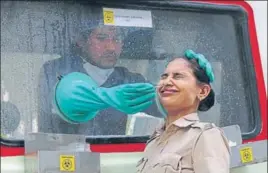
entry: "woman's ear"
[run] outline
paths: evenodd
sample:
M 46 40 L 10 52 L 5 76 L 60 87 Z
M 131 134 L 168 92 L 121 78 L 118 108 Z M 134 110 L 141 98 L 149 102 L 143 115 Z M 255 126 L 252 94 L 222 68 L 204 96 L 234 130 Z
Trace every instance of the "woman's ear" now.
M 198 97 L 200 101 L 201 101 L 206 98 L 209 94 L 211 90 L 211 86 L 207 84 L 204 84 L 200 85 L 200 92 L 198 93 Z

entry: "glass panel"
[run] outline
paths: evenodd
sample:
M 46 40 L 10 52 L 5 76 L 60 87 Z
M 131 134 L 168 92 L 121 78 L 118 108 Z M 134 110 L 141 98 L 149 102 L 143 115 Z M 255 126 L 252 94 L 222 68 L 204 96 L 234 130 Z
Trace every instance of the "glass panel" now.
M 6 1 L 1 3 L 1 102 L 14 106 L 1 106 L 1 128 L 2 135 L 11 138 L 22 139 L 26 133 L 33 132 L 81 134 L 93 136 L 102 135 L 146 135 L 151 133 L 155 126 L 159 125 L 163 120 L 154 105 L 138 114 L 127 116 L 112 108 L 103 111 L 92 120 L 83 124 L 73 125 L 63 121 L 59 116 L 53 113 L 51 102 L 51 97 L 58 75 L 64 75 L 74 71 L 87 73 L 101 86 L 110 87 L 125 83 L 142 82 L 146 80 L 156 84 L 168 61 L 165 55 L 174 53 L 181 56 L 184 50 L 190 48 L 206 55 L 213 65 L 217 81 L 212 86 L 216 93 L 216 104 L 209 112 L 199 114 L 202 120 L 210 121 L 222 126 L 236 124 L 240 125 L 242 132 L 250 132 L 254 127 L 254 120 L 249 105 L 249 98 L 245 90 L 247 86 L 247 80 L 243 73 L 244 64 L 242 55 L 238 52 L 241 48 L 237 38 L 236 23 L 235 19 L 229 14 L 212 14 L 176 11 L 151 10 L 153 27 L 119 27 L 103 26 L 103 16 L 102 7 L 78 4 L 71 4 L 60 2 L 20 2 Z M 15 121 L 15 125 L 9 125 L 11 121 Z M 112 68 L 114 64 L 117 68 Z

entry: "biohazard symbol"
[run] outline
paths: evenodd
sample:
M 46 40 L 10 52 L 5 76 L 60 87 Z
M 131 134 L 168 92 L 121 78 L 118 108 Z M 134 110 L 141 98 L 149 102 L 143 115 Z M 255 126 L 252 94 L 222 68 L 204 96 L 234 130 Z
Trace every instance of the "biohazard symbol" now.
M 63 161 L 62 166 L 65 170 L 70 170 L 72 167 L 72 162 L 68 159 L 67 159 Z
M 104 24 L 114 24 L 114 12 L 113 11 L 103 10 Z
M 246 163 L 254 161 L 253 160 L 253 155 L 252 148 L 250 147 L 247 147 L 240 149 L 240 154 L 242 163 Z
M 71 155 L 61 155 L 60 158 L 60 171 L 70 172 L 74 172 L 75 170 L 75 157 Z

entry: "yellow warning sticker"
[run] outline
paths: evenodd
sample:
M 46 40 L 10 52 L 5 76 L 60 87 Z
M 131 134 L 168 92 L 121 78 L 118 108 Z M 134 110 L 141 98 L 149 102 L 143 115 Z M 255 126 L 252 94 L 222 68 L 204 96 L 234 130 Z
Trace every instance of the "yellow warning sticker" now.
M 251 162 L 254 160 L 252 148 L 250 147 L 245 147 L 240 149 L 240 154 L 242 163 L 246 163 Z
M 110 10 L 107 10 L 103 9 L 104 24 L 107 24 L 105 25 L 110 24 L 114 24 L 114 12 Z
M 74 172 L 75 170 L 75 156 L 73 155 L 60 155 L 60 171 L 70 172 Z
M 153 24 L 152 23 L 152 18 L 151 11 L 145 10 L 134 10 L 126 9 L 108 8 L 103 8 L 103 21 L 104 25 L 116 26 L 131 27 L 148 27 L 152 28 Z

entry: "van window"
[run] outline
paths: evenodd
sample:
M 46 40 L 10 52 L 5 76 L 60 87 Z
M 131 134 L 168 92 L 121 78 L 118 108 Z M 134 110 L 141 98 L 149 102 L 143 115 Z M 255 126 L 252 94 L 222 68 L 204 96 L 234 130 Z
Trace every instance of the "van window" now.
M 112 87 L 122 84 L 148 81 L 156 85 L 170 57 L 168 55 L 175 54 L 181 56 L 186 49 L 192 49 L 205 55 L 213 65 L 216 78 L 212 86 L 216 94 L 216 104 L 210 111 L 200 114 L 201 120 L 212 122 L 221 127 L 236 124 L 240 126 L 245 138 L 249 135 L 256 135 L 260 127 L 256 85 L 246 24 L 248 20 L 243 10 L 231 6 L 215 9 L 212 4 L 206 7 L 199 5 L 192 6 L 186 3 L 178 3 L 179 5 L 156 7 L 127 6 L 90 4 L 60 2 L 34 1 L 25 2 L 1 1 L 1 132 L 1 136 L 10 139 L 23 139 L 28 132 L 79 134 L 88 135 L 90 139 L 109 136 L 125 137 L 144 136 L 150 135 L 164 120 L 154 105 L 142 112 L 132 115 L 126 115 L 112 108 L 108 108 L 100 112 L 94 119 L 82 124 L 70 124 L 62 120 L 53 109 L 52 101 L 54 88 L 60 75 L 64 75 L 76 71 L 88 74 L 102 87 Z M 189 8 L 174 8 L 186 6 Z

